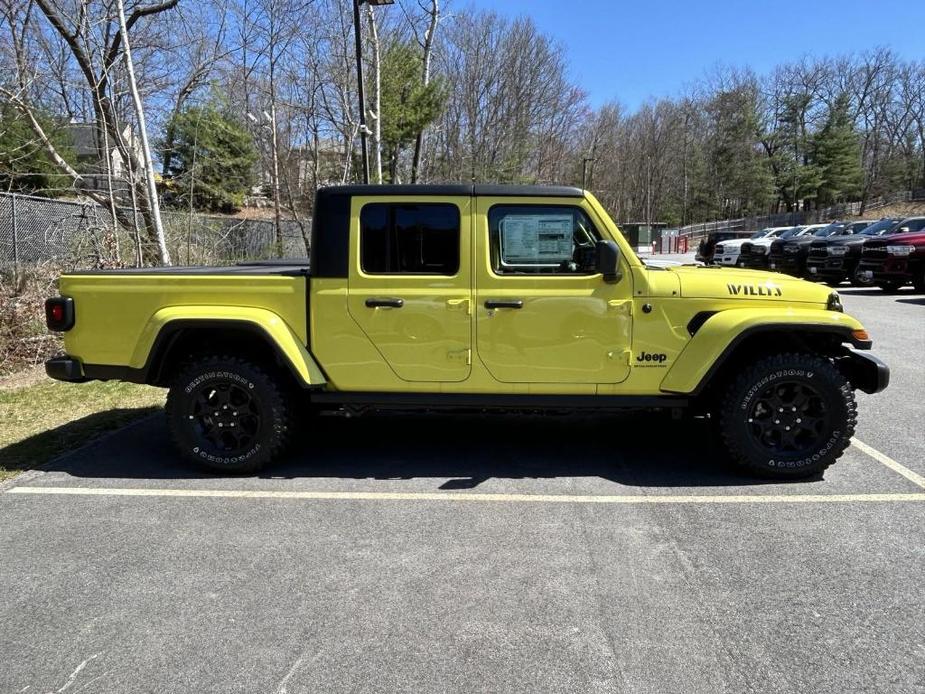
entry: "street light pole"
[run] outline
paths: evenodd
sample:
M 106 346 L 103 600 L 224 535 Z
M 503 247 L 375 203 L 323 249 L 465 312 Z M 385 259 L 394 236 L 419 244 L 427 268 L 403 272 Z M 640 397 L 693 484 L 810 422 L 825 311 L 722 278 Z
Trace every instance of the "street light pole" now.
M 360 19 L 360 0 L 353 0 L 356 57 L 359 106 L 359 128 L 361 139 L 361 152 L 364 184 L 369 184 L 369 163 L 367 143 L 367 130 L 365 114 L 365 102 L 362 59 L 362 53 Z

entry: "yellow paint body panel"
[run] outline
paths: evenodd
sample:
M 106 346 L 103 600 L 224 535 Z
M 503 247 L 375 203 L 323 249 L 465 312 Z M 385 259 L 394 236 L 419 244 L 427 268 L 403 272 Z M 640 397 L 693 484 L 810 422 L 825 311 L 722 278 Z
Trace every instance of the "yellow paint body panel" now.
M 67 353 L 89 364 L 144 368 L 159 332 L 176 320 L 235 321 L 257 326 L 274 342 L 303 382 L 332 391 L 432 393 L 653 395 L 692 392 L 726 348 L 744 332 L 767 324 L 798 330 L 803 325 L 846 332 L 863 328 L 854 318 L 824 308 L 832 289 L 781 275 L 747 270 L 694 267 L 646 268 L 595 198 L 587 193 L 582 198 L 442 197 L 415 195 L 355 197 L 351 200 L 347 278 L 309 278 L 271 273 L 127 274 L 74 274 L 61 277 L 60 294 L 75 298 L 76 324 L 64 337 Z M 523 275 L 496 274 L 490 260 L 487 215 L 492 206 L 531 204 L 581 207 L 604 239 L 614 240 L 620 251 L 621 280 L 608 284 L 600 274 Z M 360 266 L 360 215 L 366 203 L 452 203 L 460 214 L 460 265 L 456 275 L 370 275 Z M 523 300 L 521 309 L 487 309 L 487 299 Z M 367 306 L 368 298 L 402 298 L 401 309 Z M 700 312 L 715 312 L 691 338 L 687 325 Z
M 147 362 L 151 348 L 161 329 L 175 320 L 194 320 L 237 321 L 257 326 L 273 339 L 279 349 L 306 384 L 319 385 L 325 382 L 323 373 L 306 349 L 308 331 L 305 304 L 306 278 L 271 275 L 202 274 L 198 275 L 140 274 L 120 275 L 72 274 L 62 276 L 59 288 L 62 295 L 75 297 L 76 324 L 73 329 L 64 334 L 65 348 L 68 354 L 86 363 L 143 368 Z

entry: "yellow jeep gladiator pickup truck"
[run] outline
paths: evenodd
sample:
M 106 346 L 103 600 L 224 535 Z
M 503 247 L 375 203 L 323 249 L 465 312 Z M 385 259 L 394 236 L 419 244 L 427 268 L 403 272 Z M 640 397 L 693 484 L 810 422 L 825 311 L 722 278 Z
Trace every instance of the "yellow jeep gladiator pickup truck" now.
M 731 458 L 750 473 L 792 478 L 818 473 L 837 459 L 848 445 L 856 424 L 855 388 L 874 394 L 888 385 L 888 367 L 867 353 L 872 343 L 860 322 L 844 313 L 837 293 L 821 285 L 766 272 L 698 266 L 648 267 L 637 257 L 598 201 L 585 190 L 563 187 L 444 185 L 440 186 L 339 186 L 320 190 L 316 200 L 309 262 L 254 263 L 231 267 L 178 267 L 75 272 L 60 277 L 60 295 L 46 302 L 48 328 L 63 332 L 66 354 L 46 362 L 47 374 L 62 381 L 121 380 L 168 387 L 167 415 L 173 440 L 184 457 L 220 472 L 252 472 L 278 456 L 306 418 L 328 409 L 356 413 L 386 409 L 555 410 L 607 411 L 648 408 L 708 416 L 715 421 Z

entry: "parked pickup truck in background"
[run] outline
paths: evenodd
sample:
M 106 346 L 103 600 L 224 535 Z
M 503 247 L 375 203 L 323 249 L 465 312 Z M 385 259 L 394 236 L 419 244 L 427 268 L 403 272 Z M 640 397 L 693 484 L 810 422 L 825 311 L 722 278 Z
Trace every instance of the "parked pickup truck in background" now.
M 851 234 L 818 239 L 811 242 L 806 262 L 806 277 L 812 280 L 821 280 L 834 287 L 839 285 L 844 281 L 849 279 L 854 286 L 867 286 L 869 281 L 857 275 L 857 267 L 860 260 L 864 243 L 873 238 L 889 233 L 902 220 L 897 218 L 885 218 L 875 222 L 852 223 L 849 227 Z
M 785 240 L 799 235 L 806 227 L 796 226 L 795 227 L 783 228 L 774 236 L 768 236 L 755 240 L 749 240 L 742 244 L 740 251 L 738 266 L 753 269 L 760 269 L 765 270 L 769 269 L 769 258 L 771 245 L 776 240 Z
M 454 185 L 450 186 L 343 186 L 319 190 L 315 206 L 309 263 L 72 272 L 60 277 L 59 294 L 45 304 L 48 327 L 63 333 L 66 353 L 45 364 L 50 377 L 74 382 L 115 379 L 169 387 L 166 411 L 171 434 L 182 456 L 219 472 L 251 472 L 276 458 L 293 438 L 307 438 L 323 412 L 360 413 L 387 409 L 555 410 L 604 412 L 636 407 L 711 417 L 732 459 L 748 472 L 787 478 L 817 474 L 837 459 L 848 445 L 856 424 L 855 388 L 874 394 L 888 385 L 888 367 L 867 352 L 872 343 L 860 322 L 844 313 L 837 293 L 819 285 L 764 272 L 695 266 L 645 267 L 593 195 L 571 188 Z
M 809 248 L 813 240 L 828 237 L 838 228 L 830 224 L 815 224 L 806 226 L 788 239 L 776 239 L 772 242 L 769 252 L 769 269 L 796 277 L 805 277 L 805 266 Z
M 744 267 L 743 263 L 740 257 L 741 252 L 744 244 L 751 242 L 776 238 L 792 227 L 773 227 L 763 229 L 753 234 L 748 238 L 744 239 L 734 239 L 715 244 L 713 259 L 717 265 Z
M 870 240 L 864 243 L 861 259 L 856 272 L 866 280 L 889 292 L 896 291 L 911 282 L 917 292 L 925 292 L 925 217 L 904 219 L 896 228 L 894 233 Z

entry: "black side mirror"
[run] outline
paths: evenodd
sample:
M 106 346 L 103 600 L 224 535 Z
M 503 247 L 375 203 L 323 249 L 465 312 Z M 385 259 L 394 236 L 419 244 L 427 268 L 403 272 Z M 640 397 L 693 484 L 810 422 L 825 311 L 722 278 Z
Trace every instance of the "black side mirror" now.
M 615 242 L 611 240 L 601 240 L 596 243 L 597 258 L 596 259 L 597 271 L 601 273 L 605 282 L 613 283 L 618 282 L 621 278 L 621 274 L 619 268 L 619 248 Z

